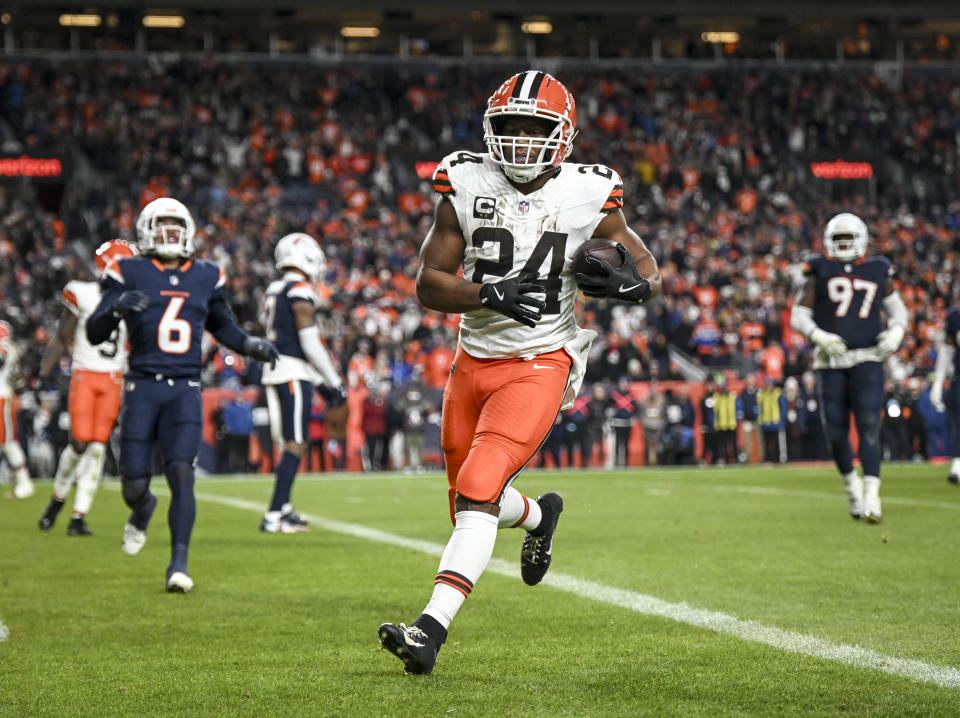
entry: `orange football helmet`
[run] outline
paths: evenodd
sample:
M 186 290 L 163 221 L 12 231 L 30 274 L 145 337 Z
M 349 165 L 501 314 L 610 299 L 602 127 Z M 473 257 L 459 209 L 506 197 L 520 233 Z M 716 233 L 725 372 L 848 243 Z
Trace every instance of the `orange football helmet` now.
M 541 71 L 530 70 L 516 74 L 503 83 L 489 99 L 484 116 L 484 139 L 492 159 L 499 164 L 510 179 L 520 183 L 530 182 L 544 172 L 558 165 L 570 154 L 577 131 L 576 105 L 572 95 L 559 80 Z M 553 129 L 545 139 L 504 135 L 500 130 L 502 120 L 507 116 L 523 116 L 540 118 L 553 124 Z M 532 150 L 540 150 L 532 159 L 528 156 Z M 518 161 L 521 154 L 528 161 Z
M 110 260 L 136 256 L 139 254 L 137 247 L 124 240 L 117 239 L 105 242 L 99 246 L 95 253 L 95 262 L 97 275 L 102 277 L 104 271 Z

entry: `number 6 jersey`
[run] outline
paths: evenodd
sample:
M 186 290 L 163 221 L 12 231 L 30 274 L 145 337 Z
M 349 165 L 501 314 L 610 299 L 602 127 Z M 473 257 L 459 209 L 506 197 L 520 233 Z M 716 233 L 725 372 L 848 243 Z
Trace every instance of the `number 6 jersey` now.
M 129 370 L 132 375 L 161 375 L 174 378 L 199 377 L 202 367 L 201 337 L 216 304 L 223 302 L 226 275 L 215 263 L 205 260 L 191 260 L 174 269 L 165 269 L 159 261 L 146 257 L 134 257 L 108 263 L 104 271 L 103 288 L 105 301 L 115 302 L 117 297 L 126 290 L 141 290 L 149 296 L 149 304 L 143 312 L 129 314 L 125 320 L 130 342 Z
M 101 299 L 101 290 L 98 282 L 73 280 L 64 287 L 61 297 L 63 303 L 69 311 L 77 317 L 78 321 L 74 336 L 72 356 L 72 370 L 84 370 L 101 373 L 123 372 L 126 366 L 127 352 L 127 334 L 125 326 L 121 321 L 108 340 L 96 346 L 91 345 L 86 336 L 85 325 L 87 319 L 97 307 Z
M 566 162 L 560 165 L 561 171 L 537 191 L 524 195 L 508 181 L 501 168 L 486 155 L 458 151 L 444 158 L 433 176 L 434 191 L 452 201 L 466 244 L 463 266 L 463 278 L 478 283 L 494 282 L 533 271 L 546 286 L 543 318 L 531 329 L 500 313 L 485 308 L 461 314 L 459 343 L 468 354 L 478 358 L 531 357 L 567 346 L 578 334 L 573 311 L 577 290 L 571 267 L 573 254 L 580 245 L 590 238 L 605 214 L 622 208 L 622 180 L 614 170 L 601 165 L 582 165 Z

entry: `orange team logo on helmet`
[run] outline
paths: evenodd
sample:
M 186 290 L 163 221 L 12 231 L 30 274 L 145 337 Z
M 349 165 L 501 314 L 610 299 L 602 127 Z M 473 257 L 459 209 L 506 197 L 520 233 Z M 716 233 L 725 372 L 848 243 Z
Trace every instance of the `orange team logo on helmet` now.
M 490 98 L 484 116 L 484 136 L 491 158 L 503 168 L 508 177 L 519 182 L 528 182 L 552 167 L 558 166 L 571 152 L 574 138 L 577 133 L 577 119 L 575 102 L 572 95 L 562 83 L 551 75 L 540 71 L 531 70 L 514 75 L 502 84 Z M 502 134 L 502 121 L 509 116 L 523 116 L 543 119 L 550 127 L 549 133 L 544 139 L 533 142 L 529 139 Z M 532 161 L 518 159 L 518 150 L 524 149 L 524 156 L 530 146 L 539 151 Z
M 95 262 L 97 274 L 102 275 L 107 266 L 111 261 L 127 257 L 132 257 L 138 254 L 137 248 L 126 241 L 117 239 L 105 242 L 99 246 L 95 253 Z

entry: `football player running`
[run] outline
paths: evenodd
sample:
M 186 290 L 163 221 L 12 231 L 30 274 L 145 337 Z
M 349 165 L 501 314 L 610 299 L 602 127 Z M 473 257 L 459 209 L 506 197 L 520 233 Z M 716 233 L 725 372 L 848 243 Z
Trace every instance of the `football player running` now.
M 0 319 L 0 448 L 11 469 L 14 481 L 12 496 L 18 499 L 31 498 L 35 492 L 35 487 L 29 475 L 25 454 L 19 440 L 17 425 L 17 413 L 18 409 L 17 388 L 20 382 L 20 354 L 13 338 L 13 327 L 6 321 Z
M 341 406 L 347 398 L 344 384 L 320 338 L 315 316 L 320 302 L 315 283 L 324 274 L 325 255 L 315 239 L 305 233 L 293 233 L 280 238 L 275 251 L 275 266 L 282 277 L 269 284 L 264 301 L 263 322 L 267 329 L 267 338 L 275 343 L 280 355 L 274 367 L 264 367 L 262 382 L 265 388 L 274 443 L 283 442 L 283 454 L 278 464 L 271 503 L 260 525 L 262 531 L 270 533 L 294 533 L 308 531 L 306 521 L 295 512 L 290 502 L 292 486 L 306 446 L 313 385 L 318 385 L 328 407 Z
M 508 78 L 490 98 L 483 120 L 487 153 L 456 152 L 441 160 L 432 181 L 439 196 L 433 224 L 421 249 L 417 283 L 418 298 L 427 309 L 461 314 L 459 343 L 443 399 L 441 442 L 447 469 L 449 504 L 454 529 L 440 561 L 431 598 L 413 625 L 385 623 L 379 628 L 380 643 L 403 661 L 407 673 L 430 673 L 449 626 L 490 560 L 499 527 L 526 529 L 521 552 L 521 575 L 528 585 L 538 584 L 550 566 L 553 537 L 564 502 L 552 491 L 532 501 L 511 484 L 548 435 L 560 408 L 571 406 L 583 379 L 586 355 L 596 333 L 578 328 L 573 315 L 578 283 L 587 295 L 643 303 L 660 292 L 660 278 L 656 262 L 639 237 L 627 225 L 622 212 L 623 190 L 619 174 L 606 166 L 565 163 L 578 129 L 575 102 L 565 86 L 549 74 L 529 70 Z M 620 268 L 594 258 L 597 276 L 572 276 L 572 256 L 582 243 L 595 235 L 619 243 L 623 262 Z
M 91 507 L 100 482 L 108 442 L 121 408 L 123 373 L 126 367 L 127 347 L 126 326 L 119 323 L 108 340 L 95 347 L 88 342 L 85 329 L 86 320 L 99 304 L 101 297 L 100 281 L 72 280 L 63 288 L 61 295 L 63 307 L 56 333 L 44 354 L 38 377 L 47 381 L 68 346 L 72 345 L 71 377 L 68 404 L 70 420 L 70 441 L 60 456 L 54 480 L 52 496 L 39 521 L 39 528 L 45 532 L 51 530 L 75 479 L 77 486 L 72 516 L 66 532 L 72 536 L 91 536 L 92 532 L 84 520 Z M 96 275 L 101 279 L 108 262 L 136 256 L 136 248 L 123 240 L 112 240 L 102 244 L 95 252 Z
M 165 477 L 172 493 L 168 519 L 171 535 L 171 560 L 166 572 L 167 591 L 188 593 L 194 586 L 187 564 L 190 538 L 195 519 L 194 468 L 202 433 L 201 340 L 205 328 L 223 345 L 261 361 L 274 362 L 278 353 L 270 341 L 250 336 L 239 327 L 224 297 L 226 274 L 213 262 L 193 259 L 195 223 L 188 209 L 176 199 L 158 198 L 144 207 L 136 222 L 138 246 L 143 256 L 109 262 L 104 271 L 102 300 L 86 323 L 87 338 L 93 346 L 108 340 L 121 320 L 125 321 L 130 341 L 129 363 L 123 401 L 120 465 L 123 499 L 132 510 L 123 532 L 122 549 L 128 555 L 137 555 L 146 543 L 146 530 L 158 499 L 149 491 L 155 445 L 158 441 L 163 456 Z
M 892 283 L 893 266 L 887 258 L 867 255 L 869 230 L 860 218 L 850 213 L 841 213 L 832 218 L 825 227 L 823 238 L 826 257 L 812 256 L 805 268 L 806 281 L 792 309 L 790 324 L 815 345 L 813 357 L 828 443 L 845 485 L 851 517 L 878 524 L 883 518 L 879 496 L 881 452 L 880 441 L 880 421 L 884 395 L 884 361 L 900 346 L 908 324 L 907 308 Z M 858 454 L 863 472 L 862 479 L 855 469 L 849 435 L 851 411 L 854 417 L 859 438 Z M 886 329 L 881 319 L 881 305 L 886 318 Z
M 952 459 L 947 479 L 952 485 L 960 484 L 960 353 L 957 348 L 960 337 L 960 306 L 952 306 L 947 313 L 943 335 L 938 345 L 938 351 L 933 381 L 930 390 L 931 403 L 938 412 L 947 412 L 948 429 L 949 433 L 948 446 Z M 946 393 L 944 393 L 944 382 L 951 369 L 953 378 Z

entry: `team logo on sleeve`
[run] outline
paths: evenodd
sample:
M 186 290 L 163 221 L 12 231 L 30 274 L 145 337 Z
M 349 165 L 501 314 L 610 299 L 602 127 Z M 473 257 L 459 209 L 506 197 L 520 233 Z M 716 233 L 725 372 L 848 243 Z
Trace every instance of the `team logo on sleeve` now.
M 474 200 L 473 214 L 474 218 L 488 220 L 494 218 L 496 201 L 494 198 L 479 196 Z

